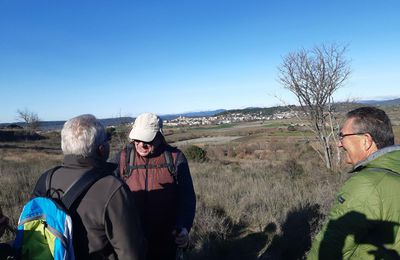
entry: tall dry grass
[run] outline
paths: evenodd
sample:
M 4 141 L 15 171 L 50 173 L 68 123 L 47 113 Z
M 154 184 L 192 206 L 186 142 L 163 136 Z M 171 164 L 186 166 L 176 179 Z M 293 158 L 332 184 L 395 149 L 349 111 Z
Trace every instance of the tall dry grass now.
M 23 206 L 30 198 L 35 184 L 39 175 L 47 169 L 61 163 L 61 151 L 59 145 L 59 135 L 51 134 L 48 139 L 38 141 L 20 142 L 2 142 L 0 145 L 0 205 L 4 214 L 10 218 L 11 225 L 15 227 L 17 223 L 19 216 Z M 13 239 L 13 233 L 7 232 L 0 240 L 7 241 Z
M 301 259 L 307 251 L 313 236 L 320 227 L 338 188 L 347 176 L 328 172 L 323 167 L 308 144 L 294 141 L 290 138 L 272 139 L 267 142 L 244 142 L 240 141 L 222 145 L 209 145 L 205 147 L 209 160 L 202 163 L 189 161 L 197 197 L 197 211 L 191 234 L 192 239 L 191 250 L 186 253 L 188 259 Z M 46 170 L 61 163 L 62 157 L 59 147 L 59 140 L 57 135 L 54 139 L 25 143 L 3 144 L 0 150 L 0 204 L 5 214 L 11 217 L 12 225 L 16 224 L 23 205 L 27 202 L 39 175 Z M 120 148 L 122 141 L 118 139 L 113 145 L 114 152 Z M 7 233 L 1 241 L 12 239 L 12 234 Z
M 306 147 L 301 149 L 291 144 L 284 144 L 279 147 L 280 153 L 272 152 L 270 158 L 266 160 L 260 160 L 254 154 L 260 147 L 255 146 L 255 150 L 246 152 L 249 159 L 253 153 L 252 159 L 234 161 L 225 152 L 224 161 L 216 160 L 200 163 L 190 162 L 191 169 L 198 201 L 195 223 L 192 234 L 193 250 L 190 255 L 192 259 L 301 259 L 309 248 L 312 238 L 319 229 L 339 187 L 347 176 L 326 171 L 310 149 Z M 222 149 L 229 150 L 229 147 L 209 147 L 209 154 L 215 155 L 214 149 L 218 150 Z

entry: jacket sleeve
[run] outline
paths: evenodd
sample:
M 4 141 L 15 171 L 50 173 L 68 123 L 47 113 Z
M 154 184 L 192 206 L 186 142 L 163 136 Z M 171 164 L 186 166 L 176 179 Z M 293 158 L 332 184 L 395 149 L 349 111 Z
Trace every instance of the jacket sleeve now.
M 196 200 L 195 193 L 191 176 L 188 163 L 186 158 L 182 152 L 179 152 L 177 159 L 177 168 L 178 190 L 178 211 L 176 225 L 178 227 L 185 227 L 189 232 L 193 224 L 195 214 L 196 204 Z
M 349 179 L 338 194 L 336 199 L 328 216 L 328 220 L 325 224 L 322 229 L 313 242 L 309 253 L 307 259 L 350 259 L 356 250 L 358 246 L 368 240 L 368 230 L 371 230 L 374 219 L 379 219 L 381 214 L 380 209 L 380 198 L 378 193 L 373 184 L 367 181 L 356 179 Z
M 113 195 L 107 204 L 105 215 L 105 220 L 106 234 L 118 257 L 118 259 L 129 259 L 131 260 L 144 259 L 145 249 L 144 238 L 139 221 L 139 217 L 134 202 L 133 198 L 129 189 L 124 183 Z

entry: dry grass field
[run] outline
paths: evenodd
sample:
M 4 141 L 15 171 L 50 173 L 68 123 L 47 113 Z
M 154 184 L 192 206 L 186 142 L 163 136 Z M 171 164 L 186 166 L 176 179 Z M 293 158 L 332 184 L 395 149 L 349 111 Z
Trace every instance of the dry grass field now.
M 273 122 L 258 122 L 191 128 L 166 128 L 165 134 L 168 141 L 175 144 L 184 151 L 186 146 L 194 144 L 206 150 L 208 159 L 204 162 L 189 161 L 197 197 L 197 208 L 195 221 L 191 234 L 192 241 L 190 250 L 186 252 L 186 258 L 192 259 L 302 259 L 309 248 L 313 237 L 319 229 L 340 185 L 349 177 L 344 168 L 339 172 L 328 172 L 311 147 L 312 139 L 311 133 L 304 128 L 288 129 L 291 121 L 275 121 Z M 5 214 L 11 217 L 12 225 L 16 224 L 22 206 L 28 199 L 38 176 L 47 169 L 61 163 L 62 157 L 60 146 L 59 133 L 43 133 L 46 139 L 34 141 L 0 142 L 0 204 Z M 127 128 L 120 128 L 114 133 L 112 148 L 115 153 L 126 141 Z M 5 241 L 14 238 L 10 232 L 1 239 Z M 400 129 L 396 124 L 395 129 L 397 140 L 400 135 Z M 393 121 L 398 123 L 400 117 L 396 116 Z

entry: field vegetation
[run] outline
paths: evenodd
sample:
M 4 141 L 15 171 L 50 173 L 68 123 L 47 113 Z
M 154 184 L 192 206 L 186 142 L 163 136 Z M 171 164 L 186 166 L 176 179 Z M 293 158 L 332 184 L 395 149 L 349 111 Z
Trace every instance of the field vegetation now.
M 186 252 L 187 259 L 302 259 L 309 249 L 313 237 L 320 228 L 340 185 L 349 177 L 344 166 L 337 172 L 327 170 L 313 148 L 315 142 L 307 128 L 289 120 L 268 122 L 254 122 L 222 126 L 165 128 L 165 135 L 169 143 L 176 143 L 188 156 L 197 198 L 197 208 L 195 222 L 192 229 L 190 250 Z M 38 176 L 47 169 L 60 164 L 62 160 L 59 132 L 40 133 L 43 139 L 34 140 L 0 141 L 0 203 L 4 213 L 11 218 L 11 224 L 15 227 L 23 205 L 28 201 Z M 113 133 L 112 149 L 115 154 L 127 141 L 126 136 L 129 131 L 128 127 L 117 127 L 109 130 Z M 1 241 L 13 240 L 13 233 L 7 232 Z M 400 135 L 400 129 L 396 124 L 395 130 L 397 142 Z M 394 123 L 399 121 L 397 114 L 390 114 Z

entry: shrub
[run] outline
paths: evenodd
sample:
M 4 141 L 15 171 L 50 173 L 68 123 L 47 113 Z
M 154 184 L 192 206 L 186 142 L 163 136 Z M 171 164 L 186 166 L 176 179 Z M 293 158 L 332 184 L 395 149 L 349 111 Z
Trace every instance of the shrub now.
M 111 136 L 110 137 L 114 135 L 116 131 L 116 128 L 114 127 L 108 127 L 107 126 L 106 131 L 107 136 Z
M 187 158 L 187 159 L 192 160 L 198 162 L 203 162 L 207 160 L 206 151 L 203 149 L 197 146 L 193 145 L 190 145 L 186 147 L 183 152 Z
M 289 125 L 287 128 L 288 131 L 296 131 L 297 129 L 295 125 Z
M 13 129 L 9 130 L 0 130 L 0 142 L 9 142 L 24 141 L 33 140 L 31 141 L 41 140 L 45 139 L 45 137 L 37 133 L 19 129 Z
M 296 159 L 290 158 L 283 163 L 282 168 L 282 172 L 283 172 L 289 175 L 290 178 L 294 178 L 303 174 L 304 174 L 304 170 L 302 165 L 298 163 Z
M 225 156 L 226 152 L 223 146 L 219 146 L 215 145 L 213 146 L 209 146 L 206 151 L 207 153 L 207 158 L 213 160 L 223 159 Z

